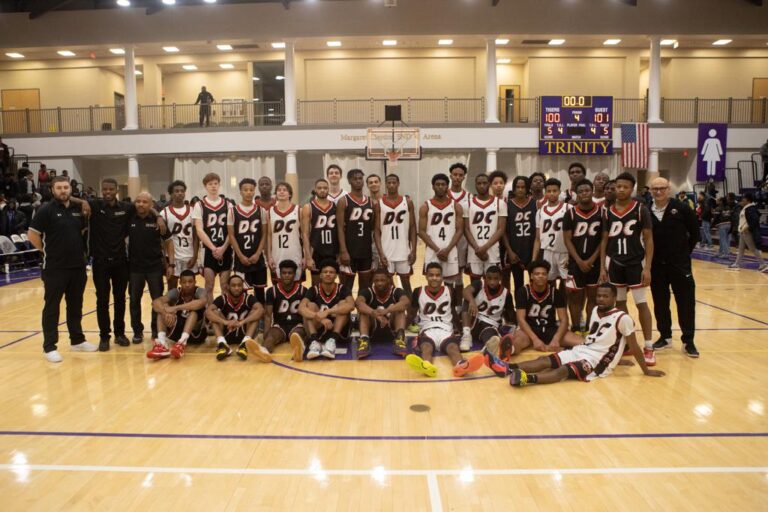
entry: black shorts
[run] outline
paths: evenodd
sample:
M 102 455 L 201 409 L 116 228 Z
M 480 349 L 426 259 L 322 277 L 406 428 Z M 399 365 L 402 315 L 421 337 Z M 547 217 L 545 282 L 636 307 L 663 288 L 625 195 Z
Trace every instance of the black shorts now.
M 343 339 L 338 341 L 345 341 L 349 339 L 351 331 L 351 317 L 343 328 L 341 333 L 339 333 Z M 321 325 L 316 333 L 321 340 L 329 334 Z M 333 323 L 335 323 L 336 316 L 328 316 L 327 318 Z
M 320 265 L 320 263 L 329 260 L 337 261 L 338 254 L 326 255 L 317 253 L 313 253 L 312 258 L 316 266 Z M 320 274 L 320 269 L 311 268 L 307 270 L 309 270 L 312 276 L 316 276 Z
M 389 327 L 376 327 L 370 335 L 370 339 L 372 343 L 393 343 L 396 335 L 394 331 Z
M 615 286 L 620 287 L 638 288 L 642 287 L 642 277 L 643 267 L 642 263 L 626 266 L 619 265 L 611 261 L 608 266 L 608 276 L 609 282 Z
M 188 344 L 201 344 L 207 339 L 207 331 L 204 324 L 204 310 L 195 311 L 198 315 L 198 322 L 193 328 L 187 341 Z M 180 313 L 176 314 L 177 319 L 172 331 L 166 335 L 169 340 L 178 341 L 183 333 L 186 320 Z
M 476 321 L 474 325 L 471 330 L 471 335 L 473 340 L 482 341 L 488 341 L 481 339 L 481 334 L 488 329 L 491 334 L 488 337 L 496 335 L 501 336 L 498 328 L 484 322 L 480 321 Z
M 233 260 L 233 252 L 231 246 L 224 251 L 222 260 L 216 260 L 213 256 L 211 251 L 207 248 L 204 249 L 204 268 L 213 270 L 217 274 L 223 272 L 232 270 Z
M 304 327 L 302 323 L 292 324 L 283 324 L 275 323 L 270 327 L 277 329 L 283 333 L 283 339 L 278 343 L 286 342 L 294 331 L 298 331 L 298 329 L 301 329 L 300 335 L 301 333 L 304 338 Z
M 552 353 L 549 357 L 552 368 L 555 369 L 566 366 L 569 378 L 579 380 L 585 382 L 587 381 L 587 376 L 591 374 L 594 370 L 588 361 L 584 360 L 579 360 L 567 363 L 563 365 L 558 355 Z
M 349 276 L 354 275 L 358 273 L 362 273 L 369 272 L 373 269 L 373 264 L 372 257 L 365 258 L 350 258 L 350 264 L 348 267 L 343 265 L 341 267 L 341 273 Z M 351 272 L 349 271 L 351 268 Z
M 566 283 L 566 288 L 570 290 L 581 290 L 585 288 L 594 288 L 599 284 L 600 270 L 599 266 L 595 265 L 593 267 L 589 272 L 583 272 L 575 263 L 569 264 L 569 274 Z
M 236 262 L 234 272 L 242 277 L 245 283 L 247 288 L 262 288 L 266 287 L 267 281 L 267 274 L 266 265 L 259 268 L 254 266 L 244 267 L 251 270 L 241 270 L 244 266 L 238 267 Z
M 532 330 L 540 340 L 546 344 L 550 344 L 558 329 L 556 326 L 552 327 L 541 327 L 530 325 Z

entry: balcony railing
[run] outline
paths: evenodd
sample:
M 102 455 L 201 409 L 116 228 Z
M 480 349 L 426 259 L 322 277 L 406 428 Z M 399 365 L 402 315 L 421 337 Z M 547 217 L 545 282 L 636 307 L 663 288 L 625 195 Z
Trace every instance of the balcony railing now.
M 484 98 L 444 98 L 428 99 L 403 98 L 397 99 L 323 100 L 297 100 L 297 124 L 307 126 L 375 126 L 385 121 L 385 105 L 401 105 L 402 120 L 409 125 L 452 124 L 481 124 L 485 121 L 486 107 Z M 196 128 L 217 129 L 240 127 L 281 126 L 285 120 L 284 102 L 256 102 L 238 101 L 212 104 L 207 110 L 193 104 L 140 105 L 138 109 L 138 128 L 142 130 L 162 130 Z M 125 112 L 123 106 L 107 107 L 94 106 L 79 108 L 28 109 L 21 110 L 0 109 L 0 135 L 29 134 L 81 133 L 122 130 L 126 125 Z M 679 99 L 661 98 L 661 117 L 664 122 L 675 124 L 696 124 L 700 122 L 720 122 L 738 125 L 749 124 L 768 125 L 768 98 L 720 99 L 685 98 Z M 500 122 L 510 124 L 539 124 L 540 98 L 500 99 L 498 103 Z M 647 120 L 647 100 L 615 98 L 613 106 L 614 123 L 641 122 Z

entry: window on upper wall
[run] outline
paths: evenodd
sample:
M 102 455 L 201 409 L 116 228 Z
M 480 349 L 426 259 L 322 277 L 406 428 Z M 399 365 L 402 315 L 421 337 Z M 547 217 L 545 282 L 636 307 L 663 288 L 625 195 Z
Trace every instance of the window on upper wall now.
M 281 125 L 284 121 L 284 101 L 285 97 L 284 76 L 284 61 L 261 61 L 253 63 L 253 75 L 252 79 L 253 85 L 254 125 Z

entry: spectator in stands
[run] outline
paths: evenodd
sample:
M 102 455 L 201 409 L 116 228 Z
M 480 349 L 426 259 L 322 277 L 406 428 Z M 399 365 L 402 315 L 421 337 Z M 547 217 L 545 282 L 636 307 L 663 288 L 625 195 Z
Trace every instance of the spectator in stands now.
M 35 206 L 33 204 L 33 194 L 25 194 L 20 196 L 18 200 L 19 202 L 18 209 L 26 215 L 27 219 L 32 219 L 35 210 Z
M 19 235 L 26 232 L 28 227 L 28 218 L 23 212 L 18 210 L 18 205 L 15 199 L 11 199 L 8 203 L 7 207 L 0 212 L 0 235 L 2 236 L 11 237 L 11 235 Z
M 3 175 L 2 182 L 0 185 L 0 192 L 8 199 L 12 198 L 17 196 L 18 192 L 18 185 L 15 177 L 12 173 L 8 172 Z
M 159 199 L 155 204 L 155 210 L 160 211 L 165 208 L 168 204 L 167 197 L 166 199 L 166 194 L 161 194 Z
M 717 202 L 717 205 L 713 213 L 713 222 L 718 230 L 719 248 L 717 258 L 728 260 L 730 254 L 731 228 L 731 208 L 726 198 L 720 197 Z
M 36 190 L 35 184 L 34 184 L 32 172 L 27 169 L 21 176 L 21 179 L 18 184 L 18 198 L 26 194 L 32 195 Z
M 698 194 L 698 204 L 696 212 L 700 222 L 700 247 L 710 249 L 714 248 L 713 247 L 711 232 L 712 218 L 712 209 L 710 200 L 703 191 Z
M 650 207 L 653 201 L 653 197 L 648 186 L 644 186 L 642 193 L 639 193 L 637 199 L 642 202 L 647 206 Z
M 79 182 L 78 184 L 77 180 L 72 179 L 70 182 L 71 186 L 71 196 L 73 197 L 80 198 L 81 194 L 81 191 L 79 187 Z
M 760 152 L 762 160 L 763 166 L 763 173 L 762 180 L 764 183 L 768 181 L 768 139 L 765 144 L 761 146 Z
M 45 164 L 41 164 L 38 173 L 38 187 L 42 187 L 45 184 L 50 182 L 50 177 L 49 173 Z
M 62 170 L 62 176 L 67 177 L 65 178 L 69 178 L 69 175 L 67 170 Z
M 738 252 L 736 260 L 733 264 L 728 267 L 732 270 L 740 270 L 740 264 L 746 248 L 749 248 L 754 254 L 758 262 L 758 271 L 764 272 L 768 273 L 768 264 L 765 264 L 762 258 L 760 247 L 761 241 L 761 237 L 759 221 L 760 214 L 754 202 L 754 195 L 750 192 L 743 195 L 741 202 L 742 208 L 740 212 L 738 225 L 739 241 Z
M 714 200 L 717 196 L 718 192 L 715 182 L 713 178 L 708 179 L 707 189 L 707 193 L 708 197 Z
M 2 138 L 0 138 L 0 175 L 4 174 L 10 167 L 10 153 L 9 148 L 6 144 L 2 142 Z
M 207 91 L 206 87 L 202 86 L 201 90 L 195 102 L 195 105 L 200 104 L 199 117 L 199 124 L 202 128 L 205 119 L 205 126 L 210 126 L 211 105 L 215 100 L 211 93 Z
M 695 207 L 693 201 L 690 199 L 685 191 L 680 191 L 678 194 L 678 200 L 680 201 L 686 205 L 693 211 L 695 211 Z

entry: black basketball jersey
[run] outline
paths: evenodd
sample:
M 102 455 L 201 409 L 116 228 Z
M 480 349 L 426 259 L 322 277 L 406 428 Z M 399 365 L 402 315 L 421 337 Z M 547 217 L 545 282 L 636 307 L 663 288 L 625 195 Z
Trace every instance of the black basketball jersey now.
M 300 303 L 308 290 L 298 282 L 295 282 L 290 289 L 284 288 L 283 283 L 279 282 L 267 290 L 266 295 L 265 303 L 272 306 L 273 323 L 281 327 L 287 332 L 302 322 L 302 318 L 298 311 Z
M 350 296 L 350 293 L 343 284 L 334 283 L 334 287 L 330 293 L 326 294 L 321 284 L 315 285 L 307 291 L 306 298 L 317 305 L 321 311 L 332 308 L 340 302 Z
M 530 263 L 536 232 L 536 228 L 535 224 L 537 208 L 535 199 L 528 198 L 527 202 L 521 206 L 514 201 L 510 200 L 507 204 L 508 213 L 507 220 L 507 233 L 510 245 L 512 249 L 518 256 L 524 265 Z
M 360 295 L 363 296 L 366 304 L 373 309 L 385 309 L 390 306 L 399 302 L 404 293 L 403 289 L 392 286 L 382 295 L 376 293 L 373 287 L 360 291 Z
M 335 258 L 339 252 L 337 224 L 336 223 L 336 205 L 330 201 L 326 209 L 322 209 L 315 198 L 310 203 L 311 212 L 310 241 L 313 257 L 318 264 L 320 258 Z
M 225 243 L 227 236 L 227 232 L 226 223 L 229 204 L 226 199 L 222 199 L 219 205 L 214 207 L 209 203 L 207 197 L 202 199 L 200 203 L 201 207 L 203 225 L 204 231 L 214 245 L 218 247 Z
M 245 256 L 249 257 L 254 255 L 261 241 L 263 233 L 262 210 L 259 206 L 254 204 L 249 212 L 242 207 L 239 203 L 232 211 L 233 225 L 236 240 L 241 250 Z
M 374 212 L 371 199 L 365 195 L 360 203 L 348 193 L 345 197 L 346 204 L 345 215 L 345 236 L 347 249 L 351 258 L 372 258 L 373 242 L 372 235 L 374 228 Z
M 605 209 L 603 220 L 603 231 L 608 231 L 608 243 L 606 253 L 612 264 L 623 266 L 639 265 L 645 257 L 645 250 L 642 235 L 643 229 L 651 228 L 650 214 L 647 208 L 636 200 L 632 200 L 630 204 L 621 212 L 615 203 L 609 208 Z
M 237 300 L 228 294 L 222 295 L 218 297 L 214 300 L 214 304 L 221 312 L 227 320 L 242 320 L 247 316 L 257 301 L 256 296 L 243 293 Z M 245 333 L 242 327 L 231 333 L 236 336 L 243 336 Z
M 590 258 L 599 247 L 602 239 L 602 220 L 603 212 L 600 206 L 594 205 L 591 211 L 584 212 L 577 206 L 568 211 L 565 216 L 563 222 L 563 231 L 570 231 L 572 242 L 580 258 L 585 259 Z
M 524 309 L 526 313 L 526 319 L 529 325 L 535 329 L 541 330 L 558 329 L 558 324 L 557 308 L 566 308 L 565 296 L 562 291 L 549 285 L 544 292 L 540 294 L 531 288 L 529 283 L 515 291 L 515 303 L 518 310 Z

